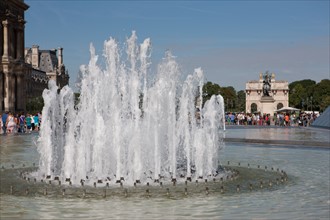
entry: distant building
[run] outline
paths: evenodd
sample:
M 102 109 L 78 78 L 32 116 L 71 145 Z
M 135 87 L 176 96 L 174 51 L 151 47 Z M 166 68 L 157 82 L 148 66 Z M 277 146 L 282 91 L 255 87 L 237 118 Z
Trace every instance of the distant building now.
M 61 89 L 61 88 L 69 83 L 69 77 L 68 72 L 65 68 L 65 66 L 63 63 L 63 48 L 54 49 L 50 50 L 39 50 L 39 45 L 33 45 L 32 48 L 25 48 L 25 63 L 31 67 L 31 74 L 30 72 L 31 77 L 27 81 L 27 92 L 28 98 L 36 97 L 41 95 L 43 90 L 47 87 L 48 80 L 52 79 L 56 82 L 57 86 Z
M 67 72 L 63 63 L 63 49 L 55 50 L 39 50 L 39 46 L 35 46 L 25 49 L 25 36 L 24 38 L 25 26 L 24 13 L 30 7 L 21 0 L 1 0 L 0 3 L 0 87 L 0 112 L 5 111 L 12 111 L 14 112 L 26 110 L 26 104 L 29 99 L 43 95 L 42 92 L 47 87 L 49 79 L 54 79 L 60 88 L 69 83 L 69 77 Z
M 289 99 L 289 91 L 288 82 L 283 80 L 275 80 L 275 75 L 273 72 L 270 76 L 270 87 L 266 97 L 263 90 L 264 88 L 264 82 L 263 75 L 264 74 L 260 73 L 259 80 L 253 80 L 246 83 L 246 90 L 245 88 L 246 96 L 246 113 L 253 113 L 257 112 L 269 114 L 273 115 L 275 110 L 279 109 L 283 107 L 288 107 Z

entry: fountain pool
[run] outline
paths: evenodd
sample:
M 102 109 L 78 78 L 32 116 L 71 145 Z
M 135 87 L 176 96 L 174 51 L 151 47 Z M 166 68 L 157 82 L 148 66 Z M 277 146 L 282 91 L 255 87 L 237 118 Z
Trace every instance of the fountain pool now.
M 329 164 L 330 152 L 328 148 L 300 147 L 291 148 L 284 145 L 271 145 L 236 143 L 226 143 L 222 153 L 219 157 L 223 161 L 230 161 L 241 162 L 241 164 L 264 165 L 279 167 L 284 170 L 292 177 L 285 186 L 273 191 L 269 190 L 259 190 L 247 193 L 235 193 L 229 194 L 211 193 L 207 195 L 203 192 L 178 198 L 156 197 L 150 196 L 150 198 L 128 197 L 86 198 L 56 198 L 48 196 L 33 197 L 29 196 L 17 196 L 6 193 L 1 193 L 0 208 L 0 218 L 27 219 L 70 219 L 74 218 L 87 219 L 102 219 L 106 218 L 127 219 L 328 219 L 330 213 L 329 182 Z M 34 143 L 37 139 L 37 133 L 27 135 L 1 136 L 0 154 L 1 158 L 1 165 L 10 168 L 12 164 L 16 167 L 22 167 L 23 162 L 27 167 L 39 161 L 37 149 Z M 238 131 L 243 135 L 251 131 L 247 129 L 238 130 L 234 129 L 227 129 L 226 136 L 236 135 Z M 292 140 L 296 139 L 297 128 L 292 128 L 288 131 Z M 283 128 L 271 129 L 274 134 L 283 132 Z M 256 133 L 260 132 L 264 129 L 253 129 Z M 298 133 L 304 132 L 309 130 L 300 129 Z

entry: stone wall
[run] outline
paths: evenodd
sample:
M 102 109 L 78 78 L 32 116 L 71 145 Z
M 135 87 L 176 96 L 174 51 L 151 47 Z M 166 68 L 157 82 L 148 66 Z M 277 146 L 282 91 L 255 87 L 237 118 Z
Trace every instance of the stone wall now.
M 22 1 L 16 0 L 2 0 L 0 3 L 0 19 L 1 23 L 0 34 L 0 57 L 1 61 L 0 66 L 0 111 L 17 111 L 24 110 L 26 102 L 25 95 L 25 84 L 26 74 L 28 71 L 28 67 L 24 61 L 24 29 L 25 27 L 24 12 L 30 7 Z
M 7 111 L 17 112 L 20 111 L 25 111 L 27 102 L 31 98 L 37 97 L 42 95 L 42 91 L 47 87 L 49 79 L 55 80 L 58 86 L 61 88 L 69 83 L 69 75 L 63 63 L 63 48 L 58 48 L 58 54 L 56 49 L 48 50 L 39 50 L 39 46 L 33 44 L 32 48 L 25 48 L 24 43 L 25 38 L 24 35 L 25 26 L 24 13 L 30 7 L 21 0 L 0 0 L 0 87 L 0 112 Z

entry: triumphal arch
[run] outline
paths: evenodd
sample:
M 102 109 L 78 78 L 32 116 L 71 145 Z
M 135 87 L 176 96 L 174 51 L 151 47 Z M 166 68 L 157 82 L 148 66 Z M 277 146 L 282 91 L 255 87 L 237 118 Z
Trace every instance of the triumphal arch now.
M 275 74 L 266 72 L 267 73 L 260 73 L 259 80 L 254 80 L 246 82 L 246 90 L 245 88 L 246 96 L 246 113 L 255 113 L 259 112 L 262 114 L 268 114 L 273 115 L 276 110 L 284 107 L 288 107 L 289 99 L 289 91 L 288 82 L 283 80 L 275 80 Z

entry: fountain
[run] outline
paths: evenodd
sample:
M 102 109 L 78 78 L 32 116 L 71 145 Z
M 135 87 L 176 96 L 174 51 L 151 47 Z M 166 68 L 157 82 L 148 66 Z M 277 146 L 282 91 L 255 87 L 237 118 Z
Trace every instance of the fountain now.
M 151 44 L 150 39 L 145 39 L 141 45 L 137 45 L 137 37 L 134 31 L 131 37 L 126 40 L 126 60 L 122 60 L 125 56 L 120 54 L 119 44 L 112 38 L 104 42 L 104 69 L 97 63 L 98 57 L 92 44 L 90 48 L 91 58 L 88 66 L 82 66 L 81 92 L 79 104 L 75 107 L 73 90 L 66 86 L 58 94 L 58 89 L 53 81 L 49 81 L 49 90 L 45 90 L 43 94 L 45 105 L 43 111 L 43 121 L 38 142 L 38 149 L 41 156 L 37 176 L 59 177 L 78 185 L 82 181 L 86 182 L 96 181 L 100 183 L 114 178 L 117 183 L 123 180 L 131 185 L 135 182 L 145 182 L 149 179 L 158 182 L 163 178 L 175 180 L 182 175 L 187 179 L 200 177 L 215 176 L 219 165 L 218 160 L 224 127 L 224 108 L 222 95 L 214 96 L 203 105 L 202 88 L 204 81 L 203 72 L 199 67 L 181 83 L 181 74 L 179 66 L 170 52 L 166 52 L 165 57 L 158 66 L 157 74 L 152 78 L 149 73 Z
M 95 49 L 91 44 L 90 49 L 91 58 L 89 64 L 81 67 L 81 78 L 79 103 L 75 104 L 73 91 L 67 86 L 59 90 L 54 81 L 49 81 L 49 89 L 43 91 L 44 104 L 40 135 L 37 141 L 39 156 L 39 166 L 14 168 L 2 170 L 1 192 L 6 192 L 10 189 L 10 195 L 38 196 L 53 196 L 100 198 L 112 196 L 143 196 L 150 197 L 165 196 L 184 196 L 203 193 L 207 195 L 214 193 L 226 194 L 248 192 L 263 188 L 262 181 L 276 182 L 280 179 L 287 183 L 288 176 L 284 171 L 261 169 L 259 164 L 243 166 L 228 162 L 226 166 L 220 162 L 220 151 L 223 147 L 223 143 L 225 127 L 223 99 L 221 95 L 213 96 L 204 103 L 202 89 L 204 82 L 203 71 L 199 68 L 195 69 L 194 73 L 183 79 L 178 63 L 168 50 L 158 67 L 156 74 L 150 74 L 150 62 L 151 44 L 150 39 L 146 39 L 138 46 L 136 32 L 126 42 L 125 54 L 121 54 L 120 45 L 112 38 L 104 42 L 103 58 L 106 64 L 99 64 Z M 280 185 L 276 187 L 268 187 L 269 190 L 279 189 Z

